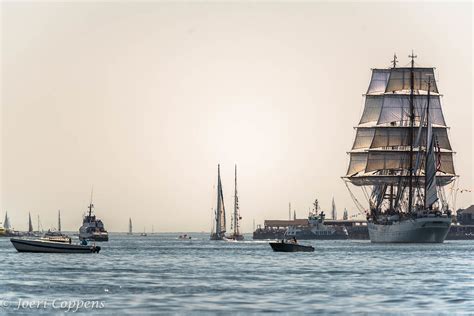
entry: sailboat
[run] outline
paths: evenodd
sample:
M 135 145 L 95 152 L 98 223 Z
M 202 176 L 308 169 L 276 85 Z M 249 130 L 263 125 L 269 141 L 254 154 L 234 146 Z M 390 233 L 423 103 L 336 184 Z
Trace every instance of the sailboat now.
M 11 226 L 9 216 L 8 218 L 8 214 L 9 213 L 5 212 L 5 219 L 3 225 L 4 229 L 8 231 L 11 230 L 12 227 Z
M 45 240 L 54 242 L 67 243 L 71 244 L 71 238 L 61 232 L 61 214 L 59 209 L 58 212 L 58 226 L 57 231 L 49 229 L 44 235 L 41 239 L 41 240 Z
M 132 224 L 132 221 L 130 217 L 129 220 L 129 229 L 127 234 L 130 235 L 134 234 L 133 233 Z
M 240 216 L 238 200 L 237 187 L 237 167 L 235 164 L 235 169 L 234 196 L 234 211 L 232 216 L 231 225 L 232 234 L 225 238 L 232 240 L 244 240 L 244 236 L 241 234 L 240 229 L 240 220 L 243 218 Z
M 215 225 L 214 227 L 215 231 L 211 233 L 210 240 L 223 240 L 225 236 L 226 228 L 225 206 L 224 205 L 222 185 L 220 175 L 220 165 L 218 165 L 218 174 L 217 197 L 217 203 L 215 211 Z
M 446 200 L 443 187 L 449 184 L 457 177 L 454 170 L 453 155 L 441 106 L 440 97 L 434 76 L 434 68 L 415 67 L 414 60 L 416 56 L 411 53 L 411 67 L 396 68 L 397 60 L 396 54 L 389 69 L 372 69 L 372 78 L 365 99 L 365 108 L 356 130 L 356 137 L 350 154 L 350 161 L 347 173 L 343 178 L 354 200 L 360 209 L 364 208 L 351 191 L 348 183 L 361 187 L 367 194 L 369 205 L 367 216 L 369 234 L 371 242 L 378 243 L 443 243 L 451 226 L 451 211 Z M 368 187 L 372 192 L 367 192 Z

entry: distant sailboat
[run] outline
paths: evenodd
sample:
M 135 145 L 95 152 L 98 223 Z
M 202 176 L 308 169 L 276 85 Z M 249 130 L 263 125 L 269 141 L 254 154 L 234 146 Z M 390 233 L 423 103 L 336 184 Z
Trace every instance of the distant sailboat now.
M 31 217 L 31 213 L 29 213 L 29 217 L 28 230 L 29 233 L 33 233 L 33 226 Z
M 143 234 L 142 232 L 141 235 L 142 236 L 146 237 L 147 235 L 145 227 L 144 228 Z
M 58 232 L 61 232 L 61 214 L 59 209 L 58 212 Z
M 231 230 L 233 230 L 233 232 L 228 238 L 228 239 L 237 240 L 243 240 L 244 238 L 240 231 L 240 220 L 243 218 L 240 216 L 238 200 L 237 187 L 237 167 L 235 164 L 235 173 L 234 194 L 234 212 L 232 217 L 231 226 Z
M 7 230 L 11 229 L 11 225 L 10 222 L 7 211 L 5 214 L 4 227 Z
M 215 212 L 215 231 L 211 233 L 210 240 L 223 240 L 225 236 L 226 228 L 225 209 L 223 197 L 223 193 L 220 175 L 220 165 L 218 165 L 218 175 L 217 198 L 217 204 Z
M 133 234 L 132 221 L 130 217 L 129 219 L 129 230 L 127 234 L 130 235 L 132 235 Z
M 332 210 L 331 208 L 332 218 L 333 220 L 337 220 L 337 212 L 335 203 L 334 198 L 333 196 L 332 203 Z

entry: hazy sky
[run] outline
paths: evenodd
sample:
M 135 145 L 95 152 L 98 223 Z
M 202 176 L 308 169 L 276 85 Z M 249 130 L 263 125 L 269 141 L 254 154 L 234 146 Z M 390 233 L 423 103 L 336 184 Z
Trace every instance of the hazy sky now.
M 368 86 L 372 67 L 388 67 L 395 51 L 402 65 L 406 65 L 412 48 L 416 51 L 418 65 L 435 67 L 452 144 L 460 188 L 473 189 L 473 137 L 472 4 L 428 3 L 373 4 L 365 3 L 217 3 L 55 2 L 2 2 L 1 7 L 1 93 L 1 219 L 7 209 L 15 229 L 26 229 L 28 212 L 40 215 L 44 229 L 56 226 L 57 209 L 62 209 L 63 230 L 78 230 L 89 199 L 92 184 L 97 214 L 111 231 L 125 231 L 131 216 L 136 230 L 175 231 L 209 231 L 212 224 L 217 167 L 220 162 L 226 208 L 230 214 L 232 204 L 234 163 L 238 164 L 240 201 L 244 232 L 251 232 L 253 218 L 257 224 L 268 218 L 287 218 L 289 200 L 300 217 L 304 217 L 315 197 L 327 211 L 334 196 L 340 217 L 345 206 L 353 215 L 357 212 L 341 178 L 347 170 L 348 156 L 363 106 L 363 96 Z M 473 193 L 457 194 L 457 208 L 474 204 Z

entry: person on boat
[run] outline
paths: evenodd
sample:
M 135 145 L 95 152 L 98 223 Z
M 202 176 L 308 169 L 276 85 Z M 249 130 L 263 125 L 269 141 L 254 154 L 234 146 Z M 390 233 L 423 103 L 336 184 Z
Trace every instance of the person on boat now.
M 297 243 L 296 237 L 293 237 L 293 243 L 297 244 L 295 243 Z
M 81 244 L 85 246 L 87 245 L 87 240 L 85 239 L 83 239 Z

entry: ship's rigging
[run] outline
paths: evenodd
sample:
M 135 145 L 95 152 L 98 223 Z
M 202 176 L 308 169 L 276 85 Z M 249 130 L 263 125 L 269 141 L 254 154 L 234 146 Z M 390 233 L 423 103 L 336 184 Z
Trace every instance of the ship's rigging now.
M 453 161 L 453 151 L 450 144 L 445 121 L 441 106 L 441 99 L 434 76 L 434 68 L 416 67 L 414 61 L 416 57 L 412 52 L 410 67 L 397 68 L 397 58 L 395 54 L 390 69 L 373 69 L 371 81 L 365 97 L 365 107 L 356 130 L 356 135 L 352 149 L 349 153 L 350 161 L 347 173 L 344 179 L 356 186 L 361 187 L 368 201 L 371 212 L 403 212 L 410 213 L 415 209 L 421 207 L 430 209 L 434 206 L 441 210 L 446 210 L 447 206 L 443 187 L 452 182 L 456 177 Z M 366 210 L 347 186 L 360 213 Z

